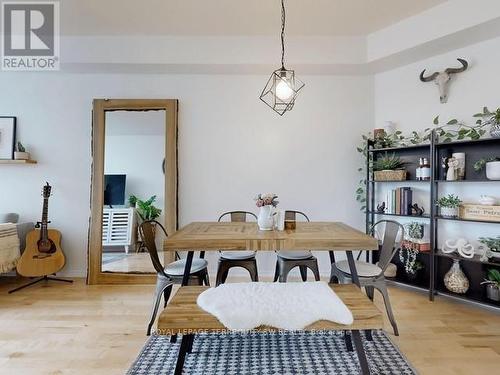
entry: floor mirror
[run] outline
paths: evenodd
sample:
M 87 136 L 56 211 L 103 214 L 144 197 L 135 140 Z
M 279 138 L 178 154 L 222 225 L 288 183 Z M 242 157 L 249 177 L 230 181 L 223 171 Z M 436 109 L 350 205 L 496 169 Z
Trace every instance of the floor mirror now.
M 138 227 L 144 220 L 155 220 L 162 224 L 168 233 L 173 233 L 177 227 L 177 99 L 94 99 L 93 104 L 91 209 L 88 257 L 88 275 L 87 280 L 89 284 L 132 283 L 155 283 L 156 275 L 146 247 L 141 238 Z M 156 229 L 156 240 L 161 259 L 166 263 L 172 261 L 172 253 L 162 253 L 162 243 L 165 237 L 159 225 Z

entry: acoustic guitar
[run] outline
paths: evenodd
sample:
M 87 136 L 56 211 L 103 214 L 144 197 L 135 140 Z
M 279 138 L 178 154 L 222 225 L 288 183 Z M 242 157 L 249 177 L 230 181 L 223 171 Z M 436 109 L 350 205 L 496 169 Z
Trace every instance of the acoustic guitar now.
M 40 277 L 54 274 L 63 268 L 65 264 L 65 257 L 61 248 L 61 234 L 58 230 L 52 229 L 48 229 L 48 201 L 51 194 L 51 187 L 48 182 L 43 188 L 43 198 L 42 221 L 37 223 L 37 228 L 29 232 L 26 237 L 26 247 L 17 265 L 17 272 L 21 275 L 27 277 Z

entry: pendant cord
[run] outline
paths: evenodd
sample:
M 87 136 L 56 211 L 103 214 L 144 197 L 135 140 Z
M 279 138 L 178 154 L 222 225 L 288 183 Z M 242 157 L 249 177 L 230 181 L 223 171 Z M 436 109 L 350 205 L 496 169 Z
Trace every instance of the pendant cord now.
M 285 45 L 284 46 L 285 28 L 285 24 L 286 18 L 284 0 L 281 0 L 281 12 L 282 16 L 281 18 L 282 22 L 281 29 L 281 43 L 282 51 L 281 58 L 282 70 L 285 70 L 284 65 Z

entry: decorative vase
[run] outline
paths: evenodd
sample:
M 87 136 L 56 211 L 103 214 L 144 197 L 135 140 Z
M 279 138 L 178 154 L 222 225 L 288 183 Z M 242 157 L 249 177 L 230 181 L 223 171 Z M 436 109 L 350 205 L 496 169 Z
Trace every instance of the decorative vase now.
M 498 123 L 493 123 L 491 124 L 490 133 L 491 137 L 496 138 L 500 138 L 500 124 Z
M 17 160 L 28 160 L 30 159 L 30 155 L 29 152 L 23 152 L 15 151 L 14 154 L 14 159 Z
M 444 275 L 444 284 L 446 288 L 450 291 L 454 293 L 461 294 L 465 294 L 469 288 L 469 281 L 468 279 L 461 269 L 459 260 L 454 258 L 453 264 L 448 272 Z
M 261 207 L 260 207 L 257 224 L 258 223 L 259 230 L 267 231 L 272 230 L 274 225 L 274 220 L 272 215 L 273 207 L 270 205 L 266 205 Z
M 500 180 L 500 161 L 494 161 L 490 162 L 486 162 L 486 175 L 487 179 L 492 180 Z
M 440 207 L 440 212 L 442 217 L 454 218 L 458 217 L 459 212 L 459 208 L 457 207 Z
M 493 301 L 499 302 L 500 300 L 500 288 L 495 285 L 489 284 L 487 285 L 486 286 L 486 290 L 487 298 Z

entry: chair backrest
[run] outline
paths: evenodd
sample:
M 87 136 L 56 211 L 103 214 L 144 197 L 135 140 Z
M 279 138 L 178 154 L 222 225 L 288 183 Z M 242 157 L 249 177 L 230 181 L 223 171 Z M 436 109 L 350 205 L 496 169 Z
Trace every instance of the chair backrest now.
M 166 231 L 162 224 L 155 220 L 151 220 L 142 222 L 139 227 L 139 231 L 142 239 L 147 249 L 154 267 L 157 272 L 165 276 L 164 267 L 161 262 L 159 258 L 158 251 L 156 246 L 155 237 L 155 231 L 154 227 L 160 227 L 166 237 L 168 236 Z
M 304 213 L 300 211 L 290 210 L 286 210 L 285 213 L 285 220 L 291 221 L 295 221 L 297 220 L 297 216 L 301 217 L 307 221 L 308 222 L 310 221 L 307 215 Z
M 231 222 L 245 222 L 249 221 L 246 219 L 251 218 L 257 220 L 257 216 L 254 213 L 245 211 L 230 211 L 224 213 L 219 217 L 218 222 L 220 222 L 225 218 L 229 216 Z
M 401 247 L 401 244 L 404 239 L 404 227 L 399 223 L 395 221 L 389 220 L 380 220 L 374 224 L 371 228 L 370 233 L 374 235 L 378 233 L 377 229 L 380 225 L 385 224 L 385 228 L 383 233 L 382 244 L 379 253 L 379 259 L 378 264 L 381 269 L 384 272 L 389 264 L 396 253 Z

